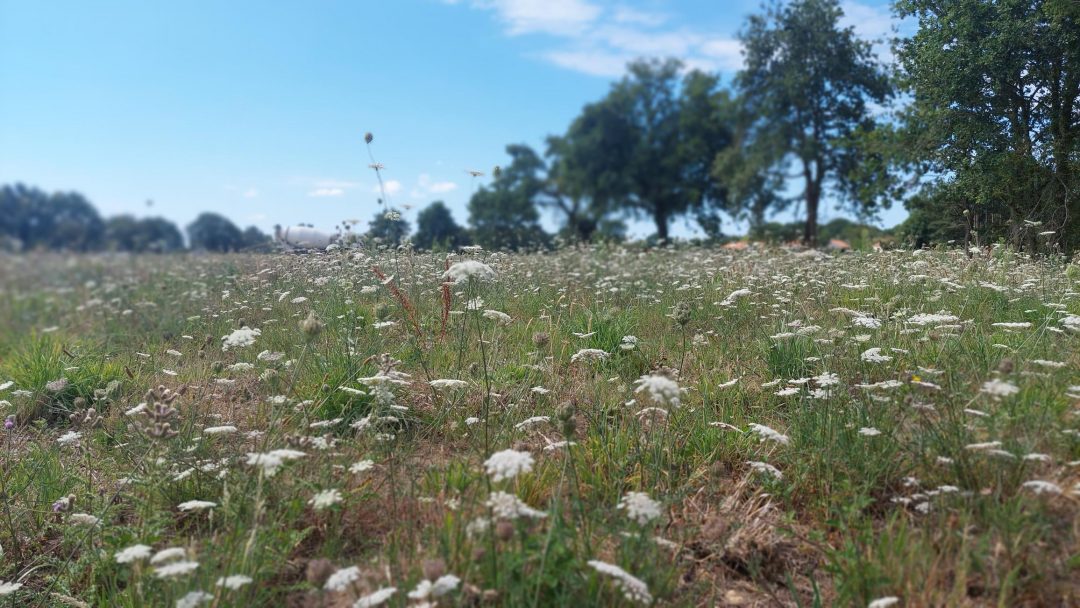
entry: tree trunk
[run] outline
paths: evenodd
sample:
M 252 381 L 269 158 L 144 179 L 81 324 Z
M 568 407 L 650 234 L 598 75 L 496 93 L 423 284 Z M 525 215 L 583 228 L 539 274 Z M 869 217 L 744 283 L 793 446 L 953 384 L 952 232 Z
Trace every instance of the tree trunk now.
M 654 211 L 653 217 L 656 227 L 656 231 L 658 244 L 666 244 L 668 241 L 668 217 L 666 213 L 659 211 Z
M 816 247 L 818 236 L 818 213 L 820 198 L 820 191 L 817 185 L 812 182 L 807 184 L 806 193 L 806 220 L 804 228 L 803 245 L 810 247 Z

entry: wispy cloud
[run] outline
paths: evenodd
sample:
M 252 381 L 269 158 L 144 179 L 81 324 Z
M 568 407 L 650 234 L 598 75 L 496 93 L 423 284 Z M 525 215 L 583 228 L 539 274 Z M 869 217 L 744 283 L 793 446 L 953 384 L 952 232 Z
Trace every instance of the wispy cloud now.
M 472 0 L 471 7 L 494 11 L 498 18 L 505 26 L 508 34 L 513 35 L 540 33 L 561 36 L 574 36 L 582 34 L 600 15 L 601 8 L 585 0 Z
M 344 195 L 345 191 L 343 188 L 324 187 L 320 188 L 316 188 L 308 193 L 308 197 L 339 197 Z
M 640 9 L 624 3 L 614 4 L 605 0 L 443 0 L 452 4 L 466 4 L 474 9 L 490 11 L 511 37 L 526 34 L 543 35 L 551 39 L 551 47 L 534 53 L 536 57 L 560 67 L 599 77 L 614 78 L 624 74 L 627 63 L 641 57 L 678 57 L 689 67 L 713 71 L 735 72 L 743 66 L 742 45 L 732 32 L 703 31 L 699 28 L 674 25 L 672 15 Z M 864 4 L 856 0 L 846 0 L 842 6 L 845 13 L 843 25 L 853 25 L 861 37 L 875 39 L 888 37 L 894 22 L 888 8 Z M 890 59 L 888 45 L 880 44 L 875 47 L 882 59 Z
M 433 195 L 445 194 L 455 190 L 459 187 L 457 183 L 452 181 L 434 181 L 429 174 L 423 173 L 418 176 L 416 185 L 409 193 L 411 198 L 416 199 L 421 199 Z
M 377 194 L 381 194 L 384 189 L 387 196 L 392 196 L 402 191 L 403 187 L 401 182 L 397 180 L 388 180 L 383 183 L 382 190 L 378 184 L 372 188 L 372 193 Z
M 467 3 L 471 8 L 491 11 L 509 35 L 542 34 L 554 39 L 552 48 L 537 52 L 536 56 L 558 66 L 598 77 L 617 77 L 623 74 L 627 63 L 642 57 L 679 57 L 691 66 L 714 70 L 734 70 L 742 66 L 740 48 L 736 40 L 708 34 L 683 27 L 669 27 L 670 15 L 643 10 L 623 4 L 608 5 L 588 0 L 472 0 Z
M 244 190 L 242 194 L 243 197 L 249 199 L 257 198 L 259 195 L 259 191 L 254 188 L 249 188 Z

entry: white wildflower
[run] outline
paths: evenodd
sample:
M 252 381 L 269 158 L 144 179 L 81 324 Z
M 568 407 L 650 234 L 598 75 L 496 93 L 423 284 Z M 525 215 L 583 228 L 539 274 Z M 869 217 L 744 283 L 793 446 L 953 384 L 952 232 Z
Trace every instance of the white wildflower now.
M 145 559 L 151 556 L 153 549 L 149 546 L 141 544 L 136 544 L 121 550 L 115 554 L 114 558 L 116 562 L 121 564 L 130 563 L 139 560 Z
M 679 385 L 666 375 L 658 374 L 643 375 L 634 383 L 638 385 L 634 393 L 646 392 L 654 403 L 671 408 L 678 408 L 681 403 L 681 394 Z
M 207 427 L 203 429 L 203 434 L 206 435 L 231 434 L 237 432 L 237 427 L 230 425 L 224 425 L 222 426 Z
M 491 509 L 495 517 L 506 519 L 516 519 L 521 517 L 538 518 L 543 518 L 547 516 L 546 512 L 539 511 L 530 507 L 516 496 L 512 494 L 500 491 L 496 491 L 491 493 L 485 504 Z
M 308 502 L 316 510 L 321 510 L 342 502 L 343 498 L 339 490 L 333 489 L 322 490 L 316 493 Z
M 487 474 L 491 476 L 492 481 L 497 482 L 513 478 L 522 473 L 527 473 L 532 471 L 534 460 L 530 453 L 511 449 L 507 449 L 492 454 L 484 463 Z
M 571 356 L 570 362 L 573 363 L 580 361 L 599 361 L 607 359 L 610 355 L 604 350 L 587 348 L 588 349 L 581 349 Z
M 346 590 L 352 583 L 359 579 L 360 575 L 360 569 L 356 566 L 350 566 L 336 571 L 329 576 L 324 585 L 325 590 L 338 592 Z
M 383 604 L 396 593 L 397 589 L 393 587 L 383 588 L 360 598 L 353 604 L 353 608 L 373 608 Z
M 979 392 L 988 394 L 996 398 L 1008 397 L 1019 392 L 1020 388 L 1009 382 L 1001 380 L 997 378 L 984 382 Z
M 1049 481 L 1041 480 L 1033 480 L 1022 483 L 1022 487 L 1030 490 L 1037 494 L 1061 494 L 1063 491 L 1061 487 L 1057 484 Z
M 231 590 L 236 590 L 244 586 L 253 582 L 253 578 L 246 575 L 230 575 L 230 576 L 218 578 L 216 584 L 217 586 L 224 587 Z
M 82 433 L 74 431 L 69 431 L 57 439 L 57 443 L 61 445 L 68 445 L 77 444 L 82 437 Z
M 187 593 L 176 601 L 176 608 L 197 608 L 199 605 L 211 602 L 214 598 L 213 594 L 199 590 L 195 590 Z
M 622 569 L 621 567 L 598 560 L 589 560 L 588 565 L 599 572 L 615 579 L 616 584 L 627 600 L 645 605 L 651 604 L 653 600 L 646 583 Z
M 483 312 L 482 317 L 493 320 L 503 325 L 510 324 L 513 320 L 511 316 L 500 311 L 488 309 Z
M 464 260 L 453 264 L 442 276 L 456 284 L 465 283 L 474 280 L 478 282 L 488 282 L 494 280 L 496 275 L 493 269 L 489 266 L 481 262 L 474 260 Z
M 875 363 L 884 363 L 892 360 L 891 356 L 881 354 L 881 348 L 876 347 L 865 350 L 860 356 L 861 360 L 863 361 Z
M 748 461 L 747 463 L 755 473 L 761 473 L 770 475 L 779 480 L 783 478 L 781 471 L 769 463 L 757 461 Z
M 199 565 L 197 561 L 182 561 L 172 562 L 155 568 L 155 576 L 160 579 L 179 577 L 190 573 L 197 569 Z
M 468 386 L 468 382 L 457 379 L 437 379 L 429 382 L 430 386 L 438 391 L 462 389 Z
M 213 508 L 217 506 L 217 503 L 209 501 L 199 500 L 191 500 L 179 504 L 177 508 L 181 511 L 196 511 Z
M 624 510 L 628 518 L 636 522 L 640 525 L 646 525 L 651 521 L 662 516 L 661 505 L 655 501 L 646 493 L 642 492 L 628 492 L 621 500 L 617 506 L 617 508 Z
M 222 337 L 223 344 L 221 350 L 226 351 L 231 349 L 247 347 L 255 343 L 256 338 L 261 334 L 261 330 L 257 328 L 242 327 L 234 331 L 230 334 Z
M 760 442 L 771 441 L 785 445 L 790 444 L 790 438 L 786 435 L 782 434 L 767 426 L 754 423 L 749 424 L 750 431 L 760 436 Z
M 368 471 L 374 467 L 374 462 L 371 460 L 364 459 L 366 460 L 361 460 L 355 463 L 350 466 L 349 471 L 354 474 L 359 474 Z
M 150 559 L 150 564 L 157 564 L 186 557 L 186 553 L 185 549 L 178 547 L 172 547 L 160 550 L 153 555 Z

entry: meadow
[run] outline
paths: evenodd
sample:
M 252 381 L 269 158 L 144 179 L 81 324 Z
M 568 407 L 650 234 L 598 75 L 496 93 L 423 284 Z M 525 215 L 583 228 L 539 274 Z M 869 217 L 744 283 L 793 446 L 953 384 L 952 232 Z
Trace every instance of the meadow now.
M 341 250 L 309 255 L 33 255 L 0 257 L 0 493 L 0 606 L 400 606 L 1080 606 L 1080 269 L 1060 259 L 1032 259 L 1007 249 L 894 251 L 829 255 L 809 250 L 597 247 L 531 254 L 492 253 L 473 248 L 454 255 L 397 250 Z

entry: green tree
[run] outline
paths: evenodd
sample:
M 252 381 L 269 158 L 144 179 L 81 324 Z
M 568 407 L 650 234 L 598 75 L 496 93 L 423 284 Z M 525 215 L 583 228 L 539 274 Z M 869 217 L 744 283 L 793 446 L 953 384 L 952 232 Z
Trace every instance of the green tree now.
M 429 250 L 439 249 L 451 251 L 468 242 L 467 235 L 464 229 L 456 223 L 450 211 L 442 201 L 435 201 L 420 211 L 417 217 L 417 231 L 413 237 L 413 243 L 418 249 Z
M 248 227 L 242 232 L 241 237 L 242 243 L 241 248 L 245 251 L 269 252 L 272 248 L 272 237 L 264 233 L 254 225 Z
M 182 249 L 184 245 L 182 235 L 176 225 L 161 217 L 137 219 L 130 215 L 125 214 L 108 218 L 105 222 L 105 246 L 110 249 L 135 252 L 169 252 Z
M 546 246 L 548 237 L 539 224 L 539 215 L 535 202 L 547 186 L 543 177 L 544 163 L 530 147 L 523 145 L 510 145 L 505 149 L 511 157 L 511 163 L 505 168 L 498 171 L 491 186 L 479 189 L 471 198 L 468 207 L 472 236 L 476 243 L 488 249 L 509 250 Z
M 695 70 L 680 78 L 682 64 L 676 60 L 631 62 L 628 75 L 614 85 L 604 99 L 586 106 L 563 137 L 551 141 L 555 160 L 553 172 L 560 191 L 579 206 L 563 210 L 568 217 L 590 217 L 598 220 L 611 209 L 654 220 L 657 238 L 667 241 L 671 219 L 693 212 L 709 226 L 717 225 L 712 214 L 721 206 L 724 193 L 710 168 L 716 155 L 731 143 L 727 98 L 716 77 Z
M 983 236 L 1004 236 L 1017 245 L 1034 244 L 1040 232 L 1057 231 L 1068 249 L 1080 247 L 1080 74 L 1080 4 L 1069 0 L 957 0 L 945 3 L 928 0 L 900 0 L 895 3 L 899 16 L 918 18 L 918 32 L 896 45 L 904 80 L 914 99 L 906 118 L 910 145 L 939 183 L 949 183 L 947 198 L 934 191 L 921 203 L 944 200 L 992 221 L 982 227 Z M 997 207 L 1002 211 L 1000 221 L 994 222 Z M 944 213 L 957 216 L 951 208 Z
M 201 214 L 186 228 L 191 248 L 195 250 L 204 250 L 220 252 L 238 251 L 244 247 L 244 241 L 243 234 L 230 220 L 216 213 L 206 212 Z
M 100 248 L 104 241 L 104 223 L 94 206 L 83 195 L 73 192 L 57 192 L 50 194 L 39 189 L 18 184 L 0 188 L 0 232 L 17 242 L 24 249 L 41 248 L 75 251 L 92 251 Z
M 787 4 L 773 3 L 765 7 L 764 13 L 752 16 L 739 36 L 745 48 L 745 67 L 735 79 L 740 103 L 749 122 L 740 129 L 739 138 L 745 163 L 719 162 L 720 173 L 743 186 L 740 199 L 744 204 L 760 195 L 760 188 L 787 177 L 781 172 L 793 169 L 802 183 L 806 217 L 802 240 L 808 244 L 816 244 L 818 235 L 817 219 L 823 194 L 831 187 L 839 199 L 863 212 L 889 202 L 882 197 L 882 174 L 870 175 L 864 166 L 877 124 L 868 104 L 885 102 L 893 93 L 893 86 L 883 67 L 877 63 L 869 42 L 859 39 L 852 28 L 838 25 L 843 13 L 836 0 L 796 0 Z M 758 219 L 765 215 L 761 205 L 775 203 L 767 198 L 752 212 Z M 886 165 L 876 161 L 870 165 L 881 170 Z
M 369 225 L 366 237 L 382 245 L 396 247 L 407 237 L 410 231 L 410 224 L 400 216 L 400 212 L 394 209 L 377 212 Z

